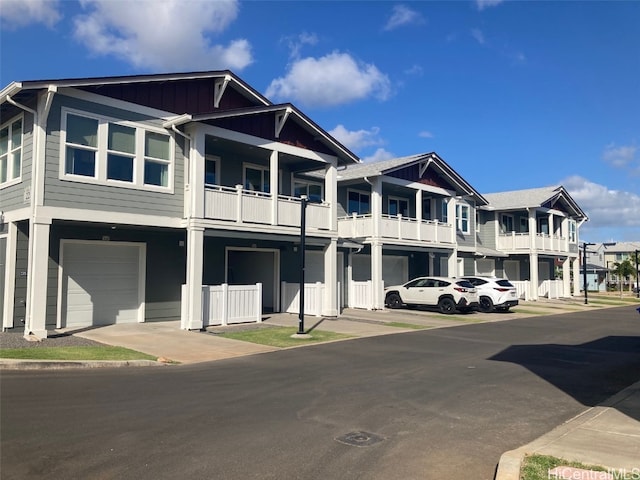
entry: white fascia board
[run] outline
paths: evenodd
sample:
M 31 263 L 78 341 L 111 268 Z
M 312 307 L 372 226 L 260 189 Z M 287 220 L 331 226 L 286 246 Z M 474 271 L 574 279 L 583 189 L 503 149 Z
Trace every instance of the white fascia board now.
M 12 82 L 0 91 L 0 104 L 7 102 L 7 97 L 11 97 L 22 90 L 22 84 L 18 82 Z
M 144 226 L 152 226 L 172 228 L 182 228 L 182 217 L 173 217 L 153 215 L 146 215 L 94 210 L 57 207 L 46 207 L 38 207 L 38 217 L 42 219 L 77 221 L 92 223 L 122 224 Z
M 28 205 L 27 207 L 14 210 L 6 211 L 3 212 L 4 222 L 7 223 L 16 222 L 24 220 L 28 220 L 31 216 L 31 209 Z
M 202 132 L 213 136 L 264 149 L 270 151 L 275 151 L 292 155 L 324 163 L 331 163 L 336 160 L 335 156 L 329 155 L 314 151 L 294 146 L 268 140 L 258 137 L 205 124 L 194 124 L 187 127 L 188 133 L 193 136 Z
M 383 175 L 381 177 L 383 183 L 387 183 L 392 184 L 409 188 L 416 190 L 421 190 L 427 192 L 438 194 L 444 196 L 455 196 L 455 192 L 450 190 L 445 189 L 441 187 L 432 186 L 416 182 L 404 180 L 394 177 Z
M 108 106 L 122 110 L 139 114 L 168 121 L 176 117 L 176 113 L 157 109 L 105 96 L 72 88 L 61 88 L 58 93 L 62 95 L 90 102 Z
M 166 120 L 163 124 L 163 128 L 168 129 L 182 125 L 188 123 L 192 121 L 192 115 L 187 113 L 180 115 L 176 115 Z

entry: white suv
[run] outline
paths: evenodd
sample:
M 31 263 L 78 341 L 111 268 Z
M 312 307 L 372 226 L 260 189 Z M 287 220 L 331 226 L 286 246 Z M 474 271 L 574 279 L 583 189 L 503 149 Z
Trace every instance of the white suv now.
M 419 277 L 403 285 L 392 286 L 385 288 L 385 305 L 391 308 L 399 308 L 403 306 L 414 307 L 420 305 L 437 307 L 441 313 L 450 314 L 458 310 L 464 312 L 473 310 L 478 308 L 478 296 L 476 288 L 467 280 L 443 277 Z
M 483 312 L 491 312 L 495 310 L 507 311 L 512 307 L 519 304 L 517 289 L 506 279 L 493 277 L 471 276 L 460 277 L 468 281 L 477 288 L 479 296 L 479 309 Z

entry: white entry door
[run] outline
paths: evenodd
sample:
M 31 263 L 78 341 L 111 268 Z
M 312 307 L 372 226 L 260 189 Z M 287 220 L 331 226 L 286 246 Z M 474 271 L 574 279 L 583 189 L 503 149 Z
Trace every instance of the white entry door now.
M 63 240 L 61 244 L 61 261 L 59 297 L 59 327 L 77 327 L 140 322 L 144 321 L 145 270 L 146 254 L 145 243 L 67 241 Z

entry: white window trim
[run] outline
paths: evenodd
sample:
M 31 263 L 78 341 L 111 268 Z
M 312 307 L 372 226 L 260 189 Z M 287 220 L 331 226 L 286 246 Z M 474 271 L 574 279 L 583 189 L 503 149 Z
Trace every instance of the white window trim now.
M 205 167 L 207 161 L 213 161 L 215 164 L 216 174 L 216 178 L 217 184 L 208 184 L 206 181 L 206 167 L 205 170 L 205 175 L 204 182 L 205 186 L 209 186 L 222 185 L 221 178 L 220 162 L 221 158 L 218 156 L 210 154 L 205 154 Z
M 408 198 L 389 196 L 387 200 L 387 212 L 390 212 L 391 208 L 390 207 L 391 201 L 399 201 L 397 202 L 403 201 L 407 203 L 407 210 L 409 210 L 411 204 Z M 403 216 L 403 218 L 409 218 L 410 217 L 409 213 L 406 217 Z
M 508 214 L 502 213 L 500 216 L 500 229 L 503 234 L 509 234 L 513 231 L 515 231 L 515 220 L 513 215 L 512 214 Z M 511 224 L 512 230 L 507 230 L 506 231 L 504 219 L 508 217 L 511 221 Z
M 360 195 L 365 195 L 369 197 L 369 201 L 370 209 L 369 213 L 365 214 L 362 214 L 358 213 L 358 215 L 372 215 L 372 204 L 371 206 L 372 197 L 371 192 L 368 192 L 364 190 L 354 189 L 347 189 L 347 213 L 350 217 L 352 214 L 352 212 L 349 212 L 349 196 L 350 192 L 355 192 L 359 194 Z
M 147 125 L 100 115 L 84 111 L 67 108 L 62 108 L 59 165 L 59 180 L 107 186 L 114 186 L 138 190 L 174 194 L 175 148 L 175 140 L 172 134 L 161 128 L 157 128 Z M 92 177 L 65 173 L 67 138 L 67 118 L 69 114 L 97 120 L 98 124 L 96 164 L 95 169 L 96 176 Z M 107 179 L 108 129 L 108 123 L 122 125 L 136 129 L 136 152 L 134 161 L 132 182 L 111 179 Z M 169 138 L 169 160 L 150 159 L 152 162 L 168 164 L 168 187 L 144 184 L 144 168 L 146 156 L 144 150 L 145 132 L 152 132 L 164 135 Z
M 477 208 L 475 211 L 475 232 L 478 233 L 480 232 L 480 212 Z
M 296 177 L 292 173 L 291 180 L 291 191 L 290 193 L 292 197 L 295 197 L 295 187 L 296 183 L 301 184 L 308 186 L 310 185 L 319 186 L 321 190 L 321 198 L 324 202 L 325 195 L 324 194 L 324 183 L 322 182 L 311 181 L 306 179 L 303 179 Z
M 7 152 L 7 180 L 0 184 L 0 189 L 2 189 L 22 182 L 22 174 L 24 162 L 24 148 L 25 126 L 24 114 L 20 113 L 9 120 L 0 126 L 0 130 L 9 127 L 19 119 L 22 121 L 22 130 L 20 142 L 20 150 L 21 154 L 20 163 L 20 168 L 17 176 L 12 178 L 9 175 L 9 170 L 12 166 L 11 157 L 12 150 L 10 147 Z M 11 133 L 7 141 L 11 142 Z
M 456 206 L 456 227 L 458 231 L 465 234 L 469 234 L 471 229 L 470 230 L 471 218 L 471 209 L 470 205 L 462 203 L 458 203 Z M 463 209 L 467 209 L 467 228 L 465 229 L 462 228 L 463 221 L 463 217 L 462 213 Z

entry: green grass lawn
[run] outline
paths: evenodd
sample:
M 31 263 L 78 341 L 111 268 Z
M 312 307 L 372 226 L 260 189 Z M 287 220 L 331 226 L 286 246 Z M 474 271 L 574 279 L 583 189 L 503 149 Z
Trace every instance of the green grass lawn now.
M 0 358 L 13 359 L 40 360 L 114 360 L 118 361 L 137 360 L 151 360 L 155 361 L 156 357 L 122 347 L 108 346 L 103 347 L 77 346 L 75 347 L 48 347 L 5 349 L 0 349 Z
M 384 323 L 384 325 L 392 327 L 410 329 L 425 329 L 430 328 L 432 327 L 421 325 L 408 323 L 400 322 L 386 322 L 388 323 Z
M 532 455 L 525 457 L 521 467 L 520 480 L 546 480 L 557 477 L 549 475 L 549 470 L 561 466 L 572 467 L 587 470 L 602 472 L 608 471 L 602 467 L 582 464 L 578 462 L 571 462 L 557 457 L 541 455 Z M 629 480 L 633 478 L 633 472 L 629 472 L 626 476 L 623 471 L 616 479 L 625 480 Z M 585 477 L 583 478 L 597 478 L 595 477 Z
M 310 338 L 292 338 L 291 336 L 297 332 L 297 328 L 293 327 L 276 327 L 232 332 L 226 332 L 219 335 L 227 338 L 283 348 L 343 339 L 354 337 L 348 335 L 337 333 L 318 330 L 312 330 L 309 334 Z

